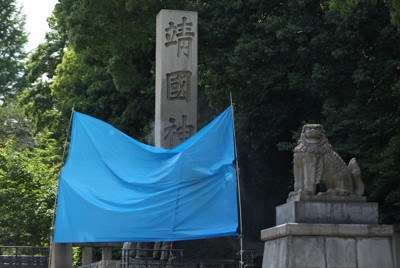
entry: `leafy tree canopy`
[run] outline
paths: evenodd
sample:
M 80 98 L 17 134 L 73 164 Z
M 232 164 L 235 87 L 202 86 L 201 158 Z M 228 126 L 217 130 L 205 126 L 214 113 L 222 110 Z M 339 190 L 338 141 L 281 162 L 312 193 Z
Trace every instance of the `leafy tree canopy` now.
M 59 168 L 60 160 L 59 153 L 54 139 L 49 138 L 49 133 L 45 133 L 38 136 L 38 146 L 31 150 L 28 148 L 20 150 L 12 140 L 3 141 L 0 147 L 0 208 L 3 212 L 0 221 L 0 243 L 3 245 L 45 245 L 49 243 L 51 222 L 54 207 L 56 179 Z
M 356 9 L 357 9 L 359 4 L 376 4 L 381 5 L 383 2 L 389 10 L 392 24 L 398 27 L 400 27 L 400 2 L 396 0 L 388 0 L 384 1 L 378 0 L 329 0 L 328 2 L 331 9 L 339 11 L 342 15 L 345 15 L 350 13 Z
M 286 186 L 290 184 L 291 152 L 286 150 L 294 147 L 300 127 L 305 123 L 322 123 L 327 130 L 329 138 L 338 152 L 346 161 L 355 156 L 360 163 L 370 199 L 381 203 L 382 222 L 399 221 L 400 204 L 398 199 L 400 188 L 397 178 L 400 171 L 392 165 L 397 158 L 398 115 L 399 61 L 399 30 L 391 23 L 389 7 L 380 1 L 359 1 L 345 14 L 328 7 L 331 2 L 308 0 L 303 1 L 283 1 L 271 2 L 267 5 L 261 1 L 212 2 L 202 5 L 199 10 L 203 22 L 200 46 L 200 61 L 202 65 L 201 86 L 206 90 L 212 106 L 221 110 L 226 104 L 231 90 L 238 108 L 237 116 L 238 138 L 258 152 L 257 161 L 251 158 L 254 153 L 245 155 L 242 164 L 249 172 L 244 175 L 246 181 L 251 182 L 253 177 L 259 184 L 263 180 L 269 182 L 250 189 L 256 192 L 263 188 L 265 196 L 274 186 L 288 193 Z M 279 198 L 278 190 L 273 194 Z M 253 165 L 259 161 L 261 166 Z
M 22 76 L 22 72 L 24 68 L 23 62 L 26 56 L 23 47 L 27 41 L 27 37 L 24 28 L 25 20 L 21 13 L 21 10 L 17 8 L 14 0 L 0 0 L 0 79 L 0 95 L 3 99 L 7 95 L 16 93 L 22 86 L 22 82 L 19 78 Z

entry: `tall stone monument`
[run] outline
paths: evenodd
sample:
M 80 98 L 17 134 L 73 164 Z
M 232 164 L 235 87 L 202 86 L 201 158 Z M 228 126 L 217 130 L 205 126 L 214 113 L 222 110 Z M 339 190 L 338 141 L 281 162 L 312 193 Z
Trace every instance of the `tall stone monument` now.
M 172 148 L 184 141 L 194 134 L 197 130 L 197 45 L 198 41 L 197 22 L 197 12 L 182 11 L 174 10 L 161 10 L 157 16 L 156 43 L 156 86 L 155 127 L 155 146 L 163 148 Z
M 304 125 L 298 144 L 294 150 L 294 174 L 295 180 L 294 191 L 290 193 L 287 203 L 276 208 L 276 227 L 262 230 L 261 237 L 264 242 L 263 268 L 395 268 L 395 251 L 393 231 L 393 225 L 378 225 L 378 204 L 367 202 L 363 195 L 364 187 L 361 178 L 360 169 L 353 158 L 347 166 L 333 149 L 325 136 L 325 132 L 322 126 L 318 124 Z M 316 193 L 316 186 L 323 182 L 326 188 L 326 192 Z
M 156 95 L 155 118 L 155 146 L 167 149 L 173 148 L 189 138 L 197 131 L 197 75 L 198 17 L 196 12 L 173 10 L 161 10 L 157 16 L 156 27 Z M 168 258 L 168 254 L 164 250 L 161 255 L 158 249 L 168 250 L 172 243 L 164 242 L 161 247 L 161 242 L 155 242 L 153 258 L 164 260 Z

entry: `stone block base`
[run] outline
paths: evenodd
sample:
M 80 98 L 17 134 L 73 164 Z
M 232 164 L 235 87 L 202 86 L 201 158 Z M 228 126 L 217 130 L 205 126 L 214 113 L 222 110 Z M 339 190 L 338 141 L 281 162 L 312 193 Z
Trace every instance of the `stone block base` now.
M 119 268 L 121 267 L 121 263 L 120 261 L 112 260 L 104 260 L 97 262 L 87 265 L 82 266 L 79 268 Z
M 270 228 L 262 231 L 261 237 L 265 244 L 262 268 L 394 268 L 393 230 L 393 226 L 354 224 L 305 224 L 289 223 Z
M 50 246 L 51 254 L 51 268 L 72 268 L 72 244 L 64 243 L 51 243 L 51 248 Z
M 276 225 L 287 223 L 323 223 L 346 224 L 378 224 L 378 204 L 371 202 L 344 202 L 322 201 L 293 201 L 276 207 Z
M 344 196 L 331 195 L 324 193 L 319 193 L 318 195 L 314 195 L 299 193 L 287 199 L 287 202 L 300 201 L 322 202 L 367 202 L 367 198 L 364 196 L 358 196 L 354 195 Z

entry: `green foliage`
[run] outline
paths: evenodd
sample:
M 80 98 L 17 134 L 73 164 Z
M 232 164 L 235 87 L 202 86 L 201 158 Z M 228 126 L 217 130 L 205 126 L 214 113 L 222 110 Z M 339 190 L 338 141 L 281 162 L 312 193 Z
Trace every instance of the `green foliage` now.
M 15 141 L 17 148 L 29 148 L 33 146 L 34 142 L 30 133 L 31 129 L 31 122 L 25 115 L 22 109 L 14 102 L 8 102 L 7 104 L 3 104 L 0 108 L 0 140 L 3 141 L 11 138 Z
M 70 113 L 72 107 L 79 111 L 85 112 L 90 111 L 90 114 L 103 119 L 109 119 L 111 116 L 110 106 L 114 104 L 116 106 L 123 104 L 122 100 L 117 97 L 121 96 L 116 91 L 111 78 L 105 67 L 96 65 L 89 65 L 85 63 L 82 57 L 73 50 L 69 48 L 64 55 L 61 62 L 56 69 L 56 76 L 50 87 L 53 94 L 59 101 L 62 112 L 67 117 Z
M 17 8 L 14 0 L 0 0 L 0 11 L 1 9 L 0 18 L 0 97 L 2 98 L 8 95 L 17 93 L 19 89 L 23 86 L 23 81 L 21 78 L 21 73 L 24 69 L 23 62 L 26 56 L 23 47 L 27 41 L 27 37 L 23 29 L 25 22 L 25 18 L 21 15 L 21 11 Z
M 398 26 L 396 27 L 400 28 L 400 2 L 396 0 L 389 0 L 385 1 L 391 12 L 390 14 L 391 16 L 391 20 L 392 24 Z
M 66 130 L 64 126 L 69 117 L 63 118 L 61 114 L 59 101 L 50 90 L 50 86 L 53 82 L 56 69 L 62 58 L 66 41 L 66 35 L 57 24 L 54 17 L 50 17 L 48 20 L 51 31 L 46 34 L 46 41 L 38 46 L 30 56 L 29 60 L 26 65 L 27 69 L 25 76 L 29 84 L 20 95 L 20 104 L 33 123 L 33 129 L 34 133 L 40 132 L 44 129 L 50 130 L 56 138 L 64 137 Z
M 396 178 L 400 173 L 400 169 L 391 164 L 398 158 L 397 146 L 399 145 L 396 141 L 400 131 L 397 123 L 400 119 L 398 106 L 399 100 L 399 70 L 400 62 L 398 56 L 400 52 L 398 41 L 400 37 L 399 31 L 390 24 L 390 18 L 388 9 L 384 4 L 360 3 L 355 10 L 344 19 L 337 20 L 332 42 L 340 42 L 335 46 L 340 47 L 342 53 L 338 59 L 336 54 L 332 54 L 336 61 L 328 61 L 318 69 L 318 82 L 324 86 L 322 90 L 325 99 L 323 113 L 325 117 L 324 124 L 338 150 L 347 160 L 353 156 L 357 157 L 361 167 L 369 198 L 380 203 L 381 207 L 381 221 L 387 223 L 398 221 L 400 212 L 399 207 L 395 205 L 400 199 L 393 199 L 400 190 L 400 186 Z M 337 70 L 341 66 L 345 66 L 335 78 L 334 84 L 332 80 L 331 70 Z
M 384 1 L 378 0 L 328 0 L 329 8 L 333 10 L 338 11 L 343 15 L 346 16 L 358 8 L 360 4 L 374 4 L 381 5 L 384 3 L 388 9 L 390 13 L 391 23 L 396 26 L 400 28 L 400 2 L 397 0 L 388 0 Z
M 50 132 L 38 135 L 38 146 L 33 149 L 26 149 L 19 151 L 14 143 L 10 140 L 4 143 L 0 147 L 0 208 L 3 213 L 0 222 L 0 243 L 4 245 L 45 245 L 49 242 L 55 192 L 56 180 L 60 162 L 59 153 L 55 141 L 49 137 Z
M 81 266 L 82 264 L 82 248 L 80 247 L 73 247 L 72 258 L 72 267 L 77 268 Z
M 200 41 L 201 87 L 205 89 L 213 107 L 220 110 L 228 103 L 229 91 L 232 91 L 237 108 L 237 120 L 239 147 L 239 156 L 244 154 L 241 164 L 245 180 L 253 193 L 259 189 L 266 189 L 264 194 L 270 191 L 266 186 L 288 192 L 291 164 L 291 152 L 286 150 L 296 142 L 296 134 L 303 123 L 320 123 L 324 125 L 335 148 L 347 161 L 354 156 L 359 160 L 370 199 L 380 202 L 383 222 L 392 222 L 398 220 L 399 187 L 396 179 L 400 174 L 400 170 L 391 165 L 397 157 L 395 147 L 399 130 L 398 126 L 399 52 L 399 31 L 390 23 L 390 14 L 386 5 L 378 1 L 354 1 L 345 12 L 339 12 L 333 6 L 326 8 L 334 2 L 308 1 L 271 2 L 267 5 L 261 1 L 214 2 L 202 5 L 199 9 L 199 16 L 204 22 Z M 251 146 L 257 153 L 256 160 L 245 153 L 246 144 Z M 256 187 L 250 186 L 253 177 L 258 182 Z M 277 199 L 283 197 L 276 190 L 272 190 Z M 272 176 L 271 180 L 263 184 L 259 181 Z M 340 6 L 342 2 L 335 1 Z
M 288 148 L 293 143 L 292 136 L 304 121 L 316 121 L 320 118 L 322 102 L 317 94 L 318 90 L 310 80 L 311 76 L 310 69 L 319 56 L 314 53 L 314 47 L 320 48 L 311 41 L 319 37 L 324 25 L 318 1 L 304 1 L 303 5 L 291 0 L 287 5 L 276 1 L 215 1 L 198 4 L 200 24 L 199 55 L 200 73 L 199 90 L 205 90 L 213 108 L 220 111 L 229 105 L 229 94 L 232 93 L 237 110 L 235 114 L 239 155 L 239 162 L 241 173 L 245 240 L 258 241 L 259 234 L 257 230 L 274 225 L 275 206 L 281 204 L 287 196 L 291 182 L 291 152 L 277 149 Z
M 57 77 L 52 87 L 54 94 L 60 98 L 64 115 L 74 105 L 77 110 L 84 112 L 90 111 L 91 115 L 110 122 L 128 134 L 137 138 L 143 137 L 151 131 L 149 122 L 153 120 L 154 108 L 154 75 L 152 71 L 154 62 L 155 42 L 155 16 L 162 6 L 171 1 L 92 1 L 86 0 L 82 1 L 62 0 L 57 6 L 55 11 L 60 27 L 67 29 L 71 45 L 61 64 L 57 69 Z

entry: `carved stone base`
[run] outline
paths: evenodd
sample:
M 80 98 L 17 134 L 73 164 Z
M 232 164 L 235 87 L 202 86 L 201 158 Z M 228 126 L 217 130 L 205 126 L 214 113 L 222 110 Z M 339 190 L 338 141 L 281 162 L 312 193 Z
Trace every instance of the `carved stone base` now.
M 311 201 L 332 202 L 366 202 L 368 199 L 364 196 L 360 196 L 354 195 L 344 196 L 330 195 L 325 193 L 321 193 L 317 195 L 311 195 L 300 193 L 286 199 L 288 200 L 287 201 L 287 202 L 300 201 Z
M 261 238 L 265 243 L 262 268 L 336 268 L 340 267 L 353 268 L 370 268 L 375 267 L 394 268 L 393 227 L 385 225 L 347 224 L 308 224 L 288 223 L 261 231 Z
M 297 201 L 284 204 L 280 206 L 276 207 L 276 225 L 287 223 L 319 223 L 342 224 L 378 224 L 378 204 L 371 202 L 339 202 L 317 201 Z

